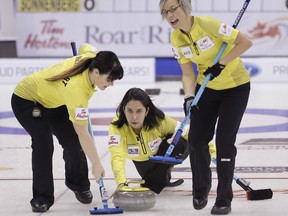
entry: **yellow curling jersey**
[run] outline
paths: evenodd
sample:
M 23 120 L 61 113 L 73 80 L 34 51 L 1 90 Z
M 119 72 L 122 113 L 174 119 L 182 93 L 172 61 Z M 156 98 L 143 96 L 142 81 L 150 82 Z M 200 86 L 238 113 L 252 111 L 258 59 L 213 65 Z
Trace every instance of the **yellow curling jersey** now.
M 23 79 L 15 88 L 14 93 L 18 96 L 27 100 L 38 102 L 46 108 L 54 108 L 66 105 L 69 115 L 69 119 L 73 122 L 82 125 L 88 125 L 88 101 L 92 96 L 95 91 L 89 79 L 88 69 L 82 73 L 66 79 L 55 81 L 47 81 L 46 79 L 54 76 L 72 67 L 83 59 L 92 58 L 97 54 L 93 51 L 90 51 L 90 44 L 85 44 L 80 47 L 80 55 L 67 59 L 57 64 L 30 75 Z
M 172 51 L 179 64 L 182 64 L 190 62 L 194 62 L 198 68 L 198 72 L 197 83 L 202 84 L 205 78 L 203 74 L 209 66 L 211 67 L 223 43 L 226 42 L 227 46 L 221 58 L 227 55 L 233 47 L 237 36 L 239 32 L 238 30 L 231 27 L 214 18 L 207 16 L 193 16 L 194 21 L 189 34 L 185 33 L 179 29 L 173 31 L 171 34 Z M 241 60 L 240 56 L 226 65 L 224 69 L 218 77 L 208 82 L 207 87 L 216 90 L 229 89 L 246 83 L 250 81 L 250 77 Z
M 149 156 L 153 156 L 156 154 L 161 143 L 169 134 L 173 134 L 180 126 L 180 122 L 167 116 L 164 117 L 166 118 L 161 121 L 159 126 L 151 130 L 147 131 L 142 130 L 140 135 L 138 136 L 135 134 L 131 126 L 125 124 L 120 128 L 110 123 L 109 134 L 109 140 L 108 144 L 111 158 L 111 162 L 112 168 L 117 185 L 126 181 L 126 177 L 125 170 L 126 159 L 138 161 L 147 161 Z M 188 138 L 188 130 L 189 129 L 185 128 L 182 133 L 184 138 L 187 140 Z M 113 120 L 114 121 L 118 119 L 116 116 Z

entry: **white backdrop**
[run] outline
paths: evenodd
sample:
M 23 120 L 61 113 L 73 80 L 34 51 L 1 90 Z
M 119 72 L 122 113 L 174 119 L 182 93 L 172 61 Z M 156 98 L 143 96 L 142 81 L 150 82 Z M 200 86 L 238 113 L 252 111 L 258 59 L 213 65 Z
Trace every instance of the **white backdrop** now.
M 16 32 L 15 23 L 15 15 L 13 7 L 13 1 L 11 0 L 0 0 L 0 41 L 9 41 L 13 40 L 13 42 L 16 38 L 16 35 L 15 30 Z
M 63 57 L 68 55 L 71 41 L 75 41 L 78 43 L 87 42 L 92 44 L 101 50 L 106 49 L 115 51 L 119 56 L 126 57 L 172 57 L 169 39 L 171 28 L 166 22 L 162 22 L 159 12 L 157 0 L 90 0 L 58 1 L 63 3 L 62 7 L 58 5 L 54 6 L 50 5 L 46 7 L 39 5 L 28 4 L 29 0 L 18 0 L 18 2 L 27 2 L 26 6 L 22 4 L 17 8 L 17 46 L 18 56 L 29 57 Z M 254 45 L 245 55 L 250 56 L 288 56 L 288 15 L 284 0 L 252 0 L 238 27 L 238 28 L 252 38 Z M 221 0 L 221 4 L 217 4 L 212 0 L 193 0 L 193 15 L 210 15 L 219 19 L 228 24 L 233 24 L 244 1 Z M 94 8 L 90 11 L 86 9 L 85 5 Z M 67 2 L 74 2 L 75 4 L 67 4 Z M 48 3 L 53 1 L 46 0 Z

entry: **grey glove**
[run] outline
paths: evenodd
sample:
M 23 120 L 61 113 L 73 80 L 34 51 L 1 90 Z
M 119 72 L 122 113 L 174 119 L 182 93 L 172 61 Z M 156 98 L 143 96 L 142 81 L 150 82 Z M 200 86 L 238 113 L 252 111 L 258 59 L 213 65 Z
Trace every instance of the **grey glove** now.
M 191 116 L 196 113 L 196 112 L 198 109 L 198 107 L 196 105 L 192 106 L 192 108 L 191 105 L 195 97 L 194 96 L 190 96 L 186 98 L 185 97 L 183 107 L 185 115 L 186 117 L 189 111 L 189 110 L 191 106 L 191 110 L 190 109 Z

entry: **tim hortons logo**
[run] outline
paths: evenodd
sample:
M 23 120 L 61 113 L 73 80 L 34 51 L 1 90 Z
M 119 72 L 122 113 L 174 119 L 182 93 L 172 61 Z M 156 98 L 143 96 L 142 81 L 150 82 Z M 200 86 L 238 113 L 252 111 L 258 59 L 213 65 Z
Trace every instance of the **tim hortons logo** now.
M 86 109 L 82 109 L 81 111 L 77 113 L 76 118 L 79 119 L 87 119 L 88 117 L 88 113 L 87 115 Z
M 115 136 L 110 136 L 110 139 L 108 145 L 113 145 L 118 144 L 118 143 Z

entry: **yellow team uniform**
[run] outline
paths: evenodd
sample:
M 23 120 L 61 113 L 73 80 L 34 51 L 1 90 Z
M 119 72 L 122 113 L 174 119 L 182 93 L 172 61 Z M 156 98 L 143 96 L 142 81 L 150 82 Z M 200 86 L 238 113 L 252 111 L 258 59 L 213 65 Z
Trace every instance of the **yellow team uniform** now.
M 109 134 L 110 139 L 108 144 L 111 156 L 111 160 L 112 168 L 117 185 L 126 181 L 126 177 L 125 168 L 126 158 L 131 160 L 138 161 L 147 161 L 149 156 L 153 156 L 156 154 L 159 147 L 161 143 L 169 134 L 171 135 L 177 130 L 180 125 L 180 122 L 165 115 L 165 119 L 161 121 L 159 126 L 151 130 L 147 131 L 142 130 L 140 136 L 136 136 L 131 126 L 125 124 L 120 128 L 110 123 Z M 188 131 L 186 127 L 182 134 L 184 139 L 188 140 Z M 117 120 L 118 117 L 114 117 L 113 121 Z
M 222 56 L 223 57 L 229 53 L 233 46 L 239 31 L 229 26 L 214 18 L 207 16 L 194 16 L 194 21 L 189 34 L 187 34 L 178 29 L 172 32 L 171 36 L 172 50 L 175 58 L 178 60 L 179 64 L 194 62 L 198 68 L 198 72 L 197 83 L 201 85 L 206 77 L 203 74 L 207 68 L 212 66 L 216 56 L 222 45 L 223 41 L 228 44 Z M 207 87 L 216 90 L 220 90 L 232 88 L 249 82 L 250 78 L 239 56 L 238 58 L 227 64 L 218 78 L 208 82 Z
M 64 80 L 52 81 L 54 82 L 48 81 L 46 79 L 54 76 L 72 67 L 83 59 L 95 57 L 96 53 L 91 50 L 91 46 L 88 44 L 83 44 L 79 50 L 79 55 L 68 59 L 62 62 L 30 75 L 17 85 L 13 93 L 22 98 L 39 103 L 46 108 L 54 108 L 66 105 L 69 115 L 69 119 L 74 123 L 82 125 L 88 125 L 88 101 L 92 96 L 95 91 L 95 87 L 91 85 L 88 74 L 89 73 L 88 69 L 82 73 Z

